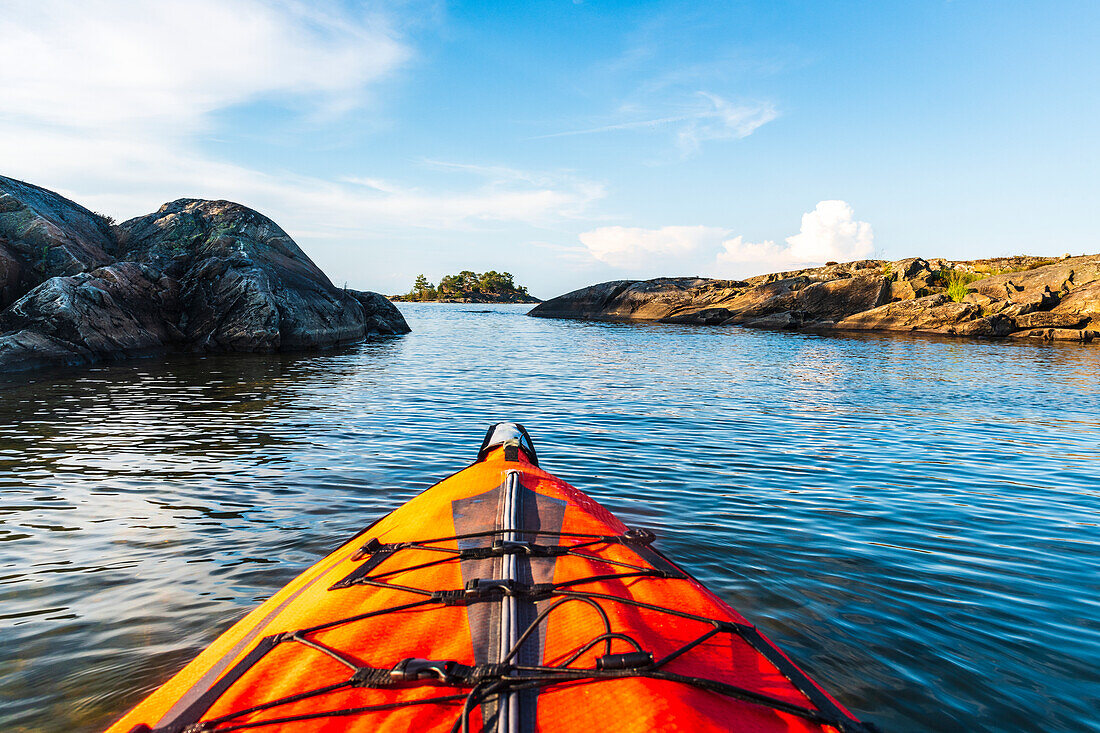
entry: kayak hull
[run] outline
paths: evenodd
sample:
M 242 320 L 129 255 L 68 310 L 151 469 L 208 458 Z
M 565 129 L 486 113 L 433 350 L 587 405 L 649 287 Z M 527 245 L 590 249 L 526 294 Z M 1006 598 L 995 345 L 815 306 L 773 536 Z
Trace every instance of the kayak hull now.
M 650 533 L 630 529 L 589 496 L 539 468 L 532 448 L 514 441 L 484 449 L 477 463 L 437 484 L 378 521 L 322 559 L 224 633 L 188 665 L 110 728 L 110 733 L 252 730 L 320 731 L 494 730 L 504 732 L 606 730 L 626 731 L 685 730 L 821 731 L 868 729 L 812 681 L 749 622 L 653 547 Z

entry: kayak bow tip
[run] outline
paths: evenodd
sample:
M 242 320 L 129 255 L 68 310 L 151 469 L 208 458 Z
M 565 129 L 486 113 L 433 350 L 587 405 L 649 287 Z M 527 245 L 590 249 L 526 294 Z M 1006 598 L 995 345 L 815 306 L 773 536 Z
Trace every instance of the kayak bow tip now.
M 525 453 L 532 464 L 538 467 L 538 459 L 529 434 L 522 424 L 514 422 L 500 422 L 490 426 L 487 431 L 478 454 L 478 461 L 484 460 L 491 451 L 502 446 L 506 448 L 514 446 Z

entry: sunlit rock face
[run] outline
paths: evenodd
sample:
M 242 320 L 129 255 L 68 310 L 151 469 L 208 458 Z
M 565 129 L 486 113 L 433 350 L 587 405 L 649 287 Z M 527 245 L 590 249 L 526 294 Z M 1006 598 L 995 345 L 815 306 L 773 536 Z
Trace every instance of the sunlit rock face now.
M 879 331 L 910 331 L 985 338 L 1012 336 L 1054 340 L 1092 341 L 1100 330 L 1100 254 L 1056 259 L 1025 256 L 961 262 L 912 258 L 897 261 L 863 260 L 758 276 L 742 281 L 695 278 L 664 278 L 642 281 L 620 280 L 594 285 L 545 301 L 530 311 L 529 316 L 611 320 L 639 320 L 702 325 L 734 325 L 773 329 Z
M 155 213 L 112 226 L 108 220 L 52 192 L 0 176 L 0 356 L 0 368 L 11 370 L 58 364 L 77 364 L 167 350 L 216 351 L 265 351 L 329 347 L 373 336 L 406 333 L 409 329 L 399 311 L 381 295 L 336 288 L 280 226 L 254 210 L 231 202 L 183 199 L 168 203 Z

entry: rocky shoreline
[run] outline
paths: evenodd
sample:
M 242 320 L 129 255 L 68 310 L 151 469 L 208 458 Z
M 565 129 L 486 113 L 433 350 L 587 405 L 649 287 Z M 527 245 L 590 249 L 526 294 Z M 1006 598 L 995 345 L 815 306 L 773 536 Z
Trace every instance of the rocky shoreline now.
M 381 294 L 338 289 L 281 228 L 257 211 L 226 201 L 182 199 L 165 204 L 156 212 L 117 224 L 45 188 L 0 176 L 0 371 L 14 371 L 54 365 L 75 365 L 168 351 L 230 351 L 257 352 L 324 348 L 358 341 L 371 336 L 407 333 L 410 329 L 398 310 Z
M 743 326 L 757 328 L 814 331 L 879 331 L 931 333 L 957 336 L 1090 342 L 1100 337 L 1100 254 L 1055 259 L 1024 256 L 968 261 L 912 258 L 896 261 L 866 260 L 764 275 L 738 281 L 698 278 L 662 278 L 642 281 L 622 280 L 593 285 L 543 302 L 527 314 L 537 317 Z

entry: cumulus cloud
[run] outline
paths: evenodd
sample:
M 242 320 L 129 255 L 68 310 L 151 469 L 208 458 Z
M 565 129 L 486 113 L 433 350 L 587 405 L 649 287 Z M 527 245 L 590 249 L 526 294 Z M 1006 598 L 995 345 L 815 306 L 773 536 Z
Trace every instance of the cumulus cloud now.
M 844 200 L 826 200 L 818 203 L 814 210 L 803 214 L 799 233 L 786 238 L 784 246 L 769 240 L 759 243 L 746 242 L 741 235 L 724 241 L 717 260 L 720 265 L 743 264 L 767 264 L 779 267 L 790 267 L 820 264 L 829 261 L 849 261 L 869 257 L 873 251 L 873 228 L 868 222 L 854 220 L 854 209 Z
M 773 241 L 769 240 L 757 243 L 745 241 L 743 236 L 739 235 L 733 238 L 721 241 L 721 250 L 717 255 L 717 263 L 722 264 L 768 263 L 787 264 L 784 250 Z
M 869 222 L 855 221 L 853 208 L 843 200 L 826 200 L 818 203 L 814 211 L 806 213 L 802 216 L 800 233 L 787 238 L 788 256 L 795 262 L 808 262 L 852 260 L 869 257 L 873 250 L 873 230 Z
M 820 201 L 813 211 L 803 214 L 799 233 L 786 238 L 784 245 L 772 241 L 750 242 L 740 235 L 730 238 L 728 230 L 705 226 L 669 226 L 653 229 L 614 226 L 595 229 L 578 236 L 591 258 L 636 277 L 700 273 L 726 277 L 742 277 L 763 272 L 824 264 L 828 261 L 849 261 L 868 257 L 873 252 L 873 230 L 869 223 L 856 220 L 853 208 L 843 200 Z

